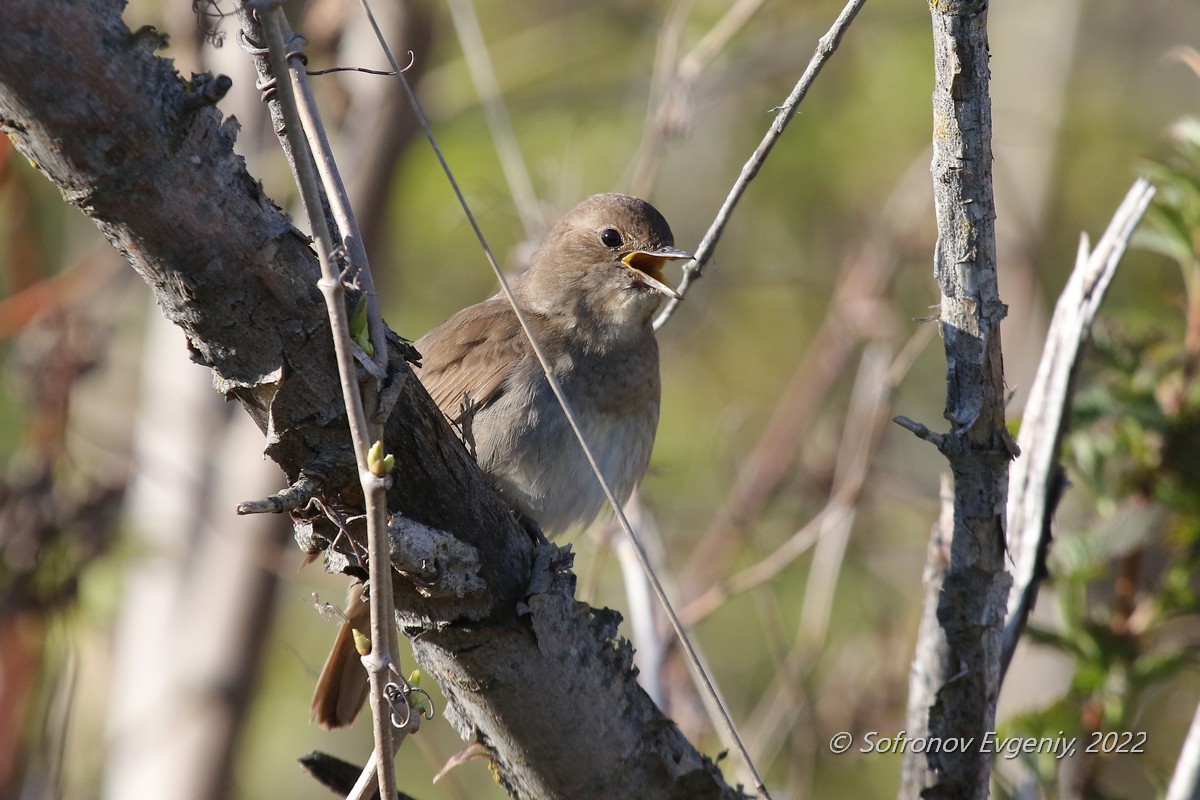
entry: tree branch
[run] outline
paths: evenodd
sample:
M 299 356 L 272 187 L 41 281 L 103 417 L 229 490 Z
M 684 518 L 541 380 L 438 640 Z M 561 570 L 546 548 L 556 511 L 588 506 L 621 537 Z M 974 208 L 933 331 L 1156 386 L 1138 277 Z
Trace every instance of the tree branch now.
M 10 1 L 0 35 L 0 123 L 19 149 L 121 250 L 152 289 L 165 315 L 186 332 L 194 360 L 213 369 L 217 390 L 240 401 L 267 436 L 266 452 L 294 482 L 303 474 L 320 479 L 327 507 L 353 510 L 363 503 L 338 382 L 329 327 L 319 292 L 316 258 L 232 151 L 235 128 L 154 53 L 163 38 L 149 29 L 132 34 L 121 21 L 116 0 Z M 479 553 L 478 577 L 485 589 L 464 599 L 429 598 L 407 581 L 395 584 L 398 614 L 413 635 L 417 657 L 451 700 L 450 716 L 463 735 L 486 743 L 506 784 L 517 796 L 577 797 L 660 796 L 735 797 L 712 762 L 699 755 L 635 684 L 627 644 L 616 634 L 616 616 L 575 602 L 568 555 L 554 547 L 535 551 L 528 537 L 485 480 L 407 367 L 402 346 L 392 339 L 392 367 L 382 390 L 404 380 L 384 431 L 389 451 L 400 454 L 388 507 L 431 528 L 449 532 Z M 334 536 L 318 518 L 300 527 L 298 538 L 313 552 Z M 586 720 L 588 725 L 563 725 L 564 720 Z
M 1130 189 L 1095 249 L 1089 253 L 1086 236 L 1082 237 L 1075 267 L 1057 302 L 1038 369 L 1022 419 L 1018 443 L 1024 457 L 1015 464 L 1010 474 L 1006 532 L 1014 567 L 1014 586 L 1008 600 L 1008 617 L 1003 640 L 1002 669 L 1006 671 L 1033 606 L 1045 571 L 1045 561 L 1051 538 L 1051 520 L 1065 481 L 1059 459 L 1061 445 L 1069 420 L 1074 377 L 1077 372 L 1084 343 L 1089 339 L 1092 324 L 1123 254 L 1155 191 L 1146 179 L 1138 179 Z
M 678 289 L 680 296 L 685 295 L 692 283 L 701 277 L 734 210 L 751 181 L 755 178 L 774 146 L 793 117 L 823 67 L 840 43 L 841 39 L 866 0 L 848 0 L 830 28 L 821 38 L 807 68 L 777 113 L 771 125 L 758 146 L 747 161 L 712 223 L 696 250 L 693 260 L 684 264 L 684 274 Z M 655 319 L 654 327 L 657 331 L 670 319 L 681 300 L 673 297 Z
M 991 757 L 980 748 L 984 734 L 992 729 L 1000 681 L 1000 637 L 1011 578 L 1004 570 L 1004 514 L 1009 462 L 1017 451 L 1005 428 L 1000 322 L 1007 313 L 997 290 L 992 164 L 986 0 L 953 0 L 931 4 L 935 67 L 932 173 L 939 235 L 935 251 L 935 276 L 941 289 L 940 321 L 947 361 L 947 400 L 945 414 L 951 429 L 940 437 L 939 449 L 948 459 L 953 479 L 952 530 L 945 573 L 926 568 L 935 585 L 927 591 L 927 602 L 936 603 L 936 625 L 923 625 L 910 691 L 933 702 L 910 708 L 909 728 L 938 740 L 971 743 L 962 749 L 906 754 L 900 797 L 951 798 L 988 797 Z M 937 436 L 912 423 L 908 429 L 934 442 Z M 933 620 L 927 607 L 925 621 Z

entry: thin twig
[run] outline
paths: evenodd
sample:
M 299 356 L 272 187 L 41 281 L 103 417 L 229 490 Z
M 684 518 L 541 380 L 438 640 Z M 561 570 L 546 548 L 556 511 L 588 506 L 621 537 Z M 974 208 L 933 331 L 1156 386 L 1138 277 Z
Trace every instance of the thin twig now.
M 685 622 L 690 626 L 695 625 L 723 606 L 729 599 L 759 586 L 771 580 L 815 544 L 831 518 L 846 511 L 839 498 L 831 498 L 830 502 L 815 516 L 766 557 L 726 579 L 715 584 L 685 607 L 682 612 Z
M 880 206 L 879 225 L 873 227 L 863 244 L 844 259 L 824 317 L 756 442 L 740 467 L 735 482 L 719 505 L 710 525 L 692 549 L 682 575 L 683 588 L 709 586 L 727 572 L 727 566 L 752 521 L 760 515 L 792 464 L 818 405 L 844 370 L 844 365 L 861 339 L 889 327 L 891 314 L 881 300 L 884 287 L 894 271 L 907 242 L 925 218 L 929 159 L 927 150 L 912 161 Z M 908 362 L 923 350 L 936 329 L 921 325 L 893 366 L 893 373 L 906 371 Z
M 1006 671 L 1037 597 L 1050 540 L 1053 505 L 1060 493 L 1055 489 L 1058 460 L 1068 421 L 1073 379 L 1078 369 L 1083 346 L 1090 336 L 1091 326 L 1126 247 L 1156 190 L 1142 177 L 1133 184 L 1094 250 L 1089 253 L 1086 235 L 1082 236 L 1075 267 L 1057 302 L 1038 369 L 1022 419 L 1018 445 L 1023 455 L 1012 467 L 1009 479 L 1007 529 L 1008 544 L 1014 564 L 1014 586 L 1010 593 L 1002 652 L 1002 674 Z
M 236 513 L 242 515 L 268 513 L 282 513 L 294 510 L 303 506 L 309 502 L 317 492 L 319 484 L 315 478 L 306 474 L 301 474 L 294 483 L 287 487 L 266 498 L 244 501 L 237 506 Z
M 679 107 L 685 103 L 690 87 L 683 86 L 678 77 L 677 55 L 684 25 L 693 0 L 675 0 L 659 25 L 656 39 L 655 58 L 649 86 L 647 108 L 641 141 L 629 170 L 631 177 L 625 182 L 634 196 L 649 197 L 667 140 L 681 125 L 686 110 Z
M 886 381 L 892 354 L 890 346 L 881 342 L 871 342 L 863 350 L 847 413 L 847 421 L 835 463 L 833 486 L 837 495 L 843 496 L 843 511 L 834 522 L 826 526 L 816 544 L 805 586 L 797 638 L 811 655 L 819 653 L 824 647 L 831 615 L 834 595 L 844 562 L 845 552 L 858 510 L 857 502 L 870 466 L 870 458 L 881 437 L 894 388 Z
M 747 526 L 761 515 L 787 473 L 803 443 L 804 434 L 820 404 L 862 340 L 885 328 L 888 314 L 880 298 L 896 264 L 887 243 L 870 240 L 844 260 L 825 315 L 795 369 L 759 437 L 744 460 L 732 485 L 707 528 L 693 547 L 683 574 L 684 586 L 709 586 L 714 576 L 724 574 L 728 560 L 736 550 Z
M 292 80 L 299 113 L 318 174 L 327 191 L 326 195 L 333 218 L 339 229 L 339 238 L 345 249 L 350 273 L 349 277 L 366 298 L 368 334 L 374 352 L 365 364 L 377 380 L 382 381 L 386 375 L 388 352 L 387 339 L 364 243 L 324 127 L 321 123 L 306 71 L 298 66 L 293 67 L 290 60 L 288 64 Z M 284 37 L 296 38 L 287 25 L 286 18 L 280 18 Z M 376 438 L 382 427 L 381 422 L 373 425 L 368 443 Z M 373 409 L 367 408 L 368 422 L 374 417 Z
M 879 430 L 875 425 L 876 417 L 890 404 L 891 398 L 915 358 L 928 343 L 932 335 L 932 329 L 923 326 L 917 330 L 889 365 L 884 382 L 886 394 L 872 399 L 875 404 L 856 415 L 846 426 L 833 486 L 826 504 L 812 519 L 769 554 L 754 564 L 715 584 L 683 609 L 682 616 L 688 626 L 694 626 L 719 608 L 731 598 L 751 590 L 773 579 L 821 540 L 829 531 L 844 528 L 854 515 L 855 506 L 867 475 L 871 455 L 878 445 Z M 855 449 L 850 450 L 852 427 L 857 432 Z M 870 435 L 864 438 L 857 429 L 866 427 Z
M 779 109 L 767 133 L 744 166 L 712 224 L 696 249 L 694 259 L 685 265 L 683 277 L 678 289 L 680 299 L 671 299 L 654 323 L 655 330 L 660 329 L 670 318 L 693 282 L 701 277 L 730 218 L 734 209 L 750 183 L 754 179 L 826 62 L 838 46 L 845 32 L 866 0 L 849 0 L 827 33 L 819 39 L 816 50 L 808 66 L 783 105 Z
M 680 63 L 680 74 L 685 80 L 692 81 L 744 26 L 763 5 L 764 0 L 737 0 L 705 35 Z
M 523 225 L 527 239 L 534 241 L 540 238 L 544 226 L 539 202 L 531 181 L 529 171 L 521 153 L 501 92 L 472 0 L 449 0 L 448 7 L 469 71 L 481 101 L 486 120 L 499 155 L 501 167 Z
M 345 800 L 363 800 L 372 796 L 378 790 L 378 750 L 372 750 L 370 755 L 360 774 L 358 779 L 347 795 Z M 378 797 L 385 797 L 381 792 Z
M 320 205 L 321 192 L 307 143 L 302 137 L 304 130 L 296 97 L 296 89 L 286 54 L 281 8 L 276 5 L 259 10 L 288 139 L 291 143 L 302 201 L 310 220 L 322 275 L 318 283 L 327 305 L 343 394 L 366 510 L 369 559 L 372 653 L 363 660 L 368 664 L 380 791 L 382 797 L 395 797 L 394 742 L 390 709 L 383 690 L 394 674 L 397 648 L 392 606 L 391 566 L 386 529 L 386 500 L 387 478 L 374 475 L 368 466 L 369 428 L 361 396 L 345 304 L 342 278 L 332 260 L 333 242 Z
M 516 302 L 511 289 L 438 144 L 423 110 L 403 73 L 398 70 L 396 75 L 425 133 L 499 283 L 503 294 L 510 305 L 581 448 L 624 533 L 629 540 L 647 577 L 673 628 L 695 676 L 702 688 L 702 697 L 723 725 L 719 730 L 727 745 L 736 749 L 760 797 L 769 798 L 767 790 L 714 683 L 702 663 L 652 566 L 646 551 L 634 533 L 607 481 L 603 476 L 589 444 L 546 355 L 537 340 L 524 313 Z M 396 69 L 396 61 L 371 12 L 369 0 L 359 0 L 389 61 Z
M 662 667 L 670 646 L 670 640 L 663 635 L 649 584 L 627 537 L 621 537 L 612 544 L 622 574 L 626 600 L 624 611 L 628 613 L 639 683 L 655 703 L 664 708 Z M 654 519 L 640 499 L 639 492 L 635 490 L 625 507 L 626 517 L 642 542 L 648 543 L 656 556 L 659 564 L 663 563 L 661 541 Z
M 913 433 L 917 437 L 930 443 L 940 449 L 944 446 L 945 438 L 940 434 L 933 431 L 925 425 L 902 415 L 898 415 L 892 419 L 897 424 Z
M 660 32 L 651 94 L 658 99 L 656 111 L 648 120 L 633 172 L 632 185 L 634 195 L 647 196 L 653 184 L 668 140 L 677 136 L 689 127 L 691 114 L 689 98 L 702 71 L 761 7 L 765 0 L 737 0 L 691 50 L 675 65 L 673 53 L 677 50 L 688 4 L 678 3 L 673 6 Z
M 838 456 L 830 501 L 816 525 L 813 540 L 817 547 L 808 570 L 809 575 L 800 621 L 786 657 L 777 664 L 772 681 L 751 718 L 756 724 L 747 732 L 754 751 L 761 759 L 774 759 L 781 744 L 799 728 L 805 697 L 802 689 L 815 664 L 821 659 L 828 629 L 834 591 L 844 549 L 856 517 L 859 499 L 871 467 L 871 461 L 886 428 L 886 418 L 898 385 L 909 367 L 914 353 L 929 340 L 924 327 L 919 329 L 889 363 L 881 363 L 885 345 L 876 342 L 864 349 Z M 821 547 L 828 548 L 823 557 Z

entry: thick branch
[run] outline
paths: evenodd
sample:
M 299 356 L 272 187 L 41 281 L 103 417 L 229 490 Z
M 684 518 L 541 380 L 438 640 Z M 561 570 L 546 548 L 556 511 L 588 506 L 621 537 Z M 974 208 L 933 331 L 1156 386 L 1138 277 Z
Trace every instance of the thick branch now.
M 326 505 L 351 511 L 362 506 L 325 312 L 317 288 L 317 262 L 304 239 L 265 195 L 232 149 L 235 127 L 222 119 L 195 84 L 186 84 L 154 52 L 162 38 L 150 30 L 132 34 L 120 21 L 121 4 L 112 0 L 9 0 L 0 34 L 0 124 L 22 152 L 62 190 L 66 200 L 88 215 L 150 285 L 166 315 L 186 332 L 194 360 L 213 369 L 217 389 L 241 402 L 267 436 L 267 452 L 294 482 L 302 473 L 322 479 Z M 385 427 L 386 448 L 399 456 L 388 508 L 433 529 L 450 532 L 481 555 L 477 575 L 486 589 L 466 602 L 423 594 L 415 584 L 398 582 L 395 596 L 407 623 L 418 627 L 417 655 L 451 698 L 459 730 L 488 744 L 508 785 L 522 797 L 733 796 L 713 764 L 697 754 L 635 684 L 624 641 L 616 637 L 611 614 L 597 614 L 573 600 L 569 575 L 558 561 L 542 556 L 536 571 L 531 541 L 484 480 L 416 379 L 405 380 Z M 397 344 L 390 384 L 405 378 L 402 350 Z
M 950 559 L 937 590 L 926 595 L 936 606 L 937 629 L 923 628 L 912 683 L 914 692 L 922 682 L 933 687 L 930 706 L 911 707 L 909 725 L 941 741 L 973 742 L 967 749 L 907 755 L 901 797 L 946 798 L 987 797 L 991 758 L 979 744 L 993 725 L 1000 680 L 1000 639 L 1010 578 L 1004 570 L 1004 514 L 1009 462 L 1016 450 L 1005 428 L 1000 323 L 1007 310 L 998 297 L 991 167 L 992 161 L 986 0 L 931 3 L 935 61 L 933 178 L 939 235 L 935 253 L 935 275 L 941 290 L 940 320 L 947 360 L 947 401 L 945 415 L 951 426 L 938 445 L 950 462 L 954 493 Z

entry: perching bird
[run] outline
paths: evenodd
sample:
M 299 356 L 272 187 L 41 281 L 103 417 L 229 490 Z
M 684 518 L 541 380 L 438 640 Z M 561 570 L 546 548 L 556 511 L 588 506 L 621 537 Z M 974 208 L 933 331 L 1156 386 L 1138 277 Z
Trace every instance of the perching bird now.
M 557 221 L 525 272 L 511 281 L 511 288 L 580 423 L 583 434 L 617 500 L 624 504 L 646 471 L 657 428 L 660 400 L 659 357 L 651 319 L 665 296 L 679 296 L 662 279 L 665 262 L 692 256 L 674 247 L 672 232 L 662 215 L 646 201 L 618 193 L 592 196 Z M 547 536 L 554 536 L 576 522 L 590 522 L 606 502 L 604 495 L 508 301 L 499 295 L 460 311 L 414 342 L 423 359 L 416 373 L 442 411 L 462 427 L 486 476 L 505 500 L 523 516 L 537 521 Z M 341 727 L 353 721 L 366 697 L 367 683 L 349 629 L 366 632 L 370 612 L 357 590 L 352 591 L 346 620 L 319 679 L 312 706 L 313 719 L 325 727 Z

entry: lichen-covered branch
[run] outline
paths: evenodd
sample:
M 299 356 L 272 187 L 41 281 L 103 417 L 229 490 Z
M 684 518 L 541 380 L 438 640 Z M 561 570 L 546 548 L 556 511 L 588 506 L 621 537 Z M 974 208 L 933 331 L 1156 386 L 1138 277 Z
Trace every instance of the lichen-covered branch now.
M 953 483 L 952 520 L 949 556 L 939 586 L 926 597 L 936 604 L 936 626 L 923 626 L 911 686 L 930 686 L 930 704 L 910 708 L 909 729 L 946 741 L 973 742 L 963 750 L 907 754 L 900 796 L 931 798 L 982 798 L 988 795 L 991 756 L 981 751 L 980 741 L 993 726 L 1000 681 L 1000 644 L 1010 577 L 1004 570 L 1004 520 L 1009 464 L 1017 449 L 1005 429 L 1003 365 L 999 326 L 1006 312 L 997 290 L 994 219 L 986 0 L 935 2 L 930 3 L 934 43 L 935 87 L 933 97 L 933 178 L 938 230 L 934 272 L 941 291 L 940 322 L 947 362 L 946 433 L 932 439 L 949 462 Z

